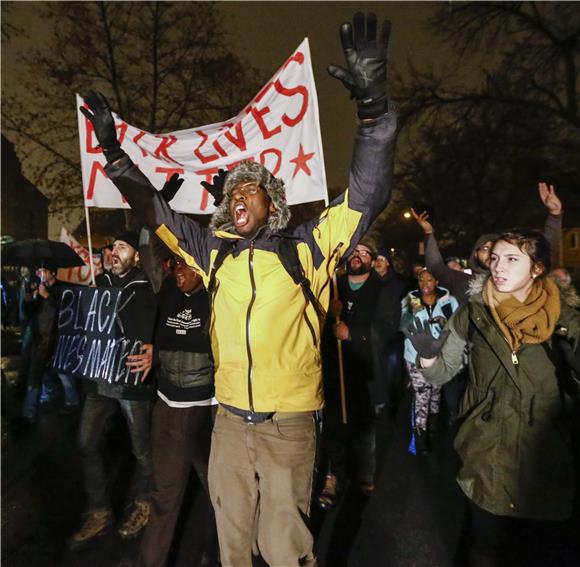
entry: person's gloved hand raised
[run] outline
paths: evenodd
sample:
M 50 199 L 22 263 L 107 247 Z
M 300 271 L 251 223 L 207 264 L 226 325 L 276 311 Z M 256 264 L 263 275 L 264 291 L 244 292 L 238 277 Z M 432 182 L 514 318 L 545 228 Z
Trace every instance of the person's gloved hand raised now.
M 219 169 L 217 175 L 213 176 L 212 183 L 204 181 L 201 182 L 201 185 L 205 188 L 207 192 L 211 194 L 214 200 L 214 204 L 216 207 L 219 206 L 223 199 L 223 194 L 226 176 L 227 176 L 227 171 L 224 169 Z
M 375 13 L 369 13 L 366 18 L 363 13 L 357 12 L 353 17 L 353 25 L 346 23 L 341 26 L 340 35 L 347 65 L 347 69 L 333 65 L 328 66 L 328 72 L 334 77 L 340 80 L 351 93 L 352 97 L 356 99 L 358 108 L 358 115 L 360 119 L 374 119 L 387 111 L 388 107 L 386 88 L 386 74 L 387 52 L 391 26 L 388 20 L 384 21 L 380 37 L 377 39 L 377 21 Z
M 164 185 L 160 192 L 161 195 L 168 204 L 175 196 L 184 182 L 184 178 L 180 178 L 178 173 L 174 173 L 170 178 Z
M 80 107 L 80 110 L 83 114 L 91 123 L 100 147 L 101 147 L 108 162 L 111 164 L 122 157 L 124 153 L 118 141 L 113 117 L 111 113 L 109 105 L 104 95 L 98 92 L 90 91 L 84 99 L 89 108 Z
M 428 325 L 424 325 L 422 321 L 417 317 L 402 331 L 411 342 L 413 346 L 421 358 L 427 359 L 436 358 L 440 352 L 447 337 L 451 333 L 447 330 L 442 330 L 438 338 L 432 336 Z

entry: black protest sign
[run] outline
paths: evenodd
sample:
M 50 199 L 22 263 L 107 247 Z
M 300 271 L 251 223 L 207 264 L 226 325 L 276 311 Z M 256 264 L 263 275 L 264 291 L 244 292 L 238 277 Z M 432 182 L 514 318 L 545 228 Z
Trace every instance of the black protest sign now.
M 128 355 L 139 354 L 144 344 L 151 343 L 156 312 L 155 302 L 150 300 L 152 293 L 147 290 L 134 290 L 130 291 L 118 288 L 76 288 L 65 290 L 61 297 L 58 325 L 58 340 L 54 360 L 54 367 L 62 372 L 82 378 L 124 385 L 140 386 L 142 373 L 131 373 L 126 364 Z

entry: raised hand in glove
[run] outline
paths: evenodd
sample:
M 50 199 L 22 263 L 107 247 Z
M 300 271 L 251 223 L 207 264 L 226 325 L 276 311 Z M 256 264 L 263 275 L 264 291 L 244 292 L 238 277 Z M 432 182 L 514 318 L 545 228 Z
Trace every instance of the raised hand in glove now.
M 160 192 L 161 195 L 168 204 L 175 196 L 184 182 L 184 179 L 180 178 L 178 174 L 174 173 L 170 178 L 164 185 Z
M 214 199 L 214 204 L 216 207 L 219 206 L 223 199 L 223 194 L 225 182 L 227 171 L 224 169 L 219 169 L 217 175 L 214 176 L 211 183 L 204 181 L 201 182 L 201 185 L 211 194 Z
M 446 330 L 442 330 L 438 338 L 434 338 L 431 334 L 428 325 L 424 325 L 422 321 L 417 317 L 402 331 L 411 342 L 413 346 L 421 358 L 429 359 L 434 358 L 439 354 L 446 339 L 450 332 Z
M 341 26 L 340 35 L 347 65 L 347 69 L 334 65 L 328 66 L 328 72 L 343 83 L 357 102 L 359 119 L 374 119 L 387 111 L 388 105 L 386 90 L 386 74 L 387 50 L 391 26 L 390 21 L 384 21 L 380 37 L 377 39 L 377 21 L 375 13 L 369 13 L 366 18 L 363 13 L 357 12 L 353 17 L 353 25 L 346 23 Z
M 124 154 L 118 141 L 113 117 L 111 113 L 109 105 L 105 97 L 100 93 L 91 91 L 84 99 L 90 109 L 80 106 L 80 110 L 87 119 L 91 122 L 100 147 L 101 147 L 108 162 L 111 164 L 123 156 Z

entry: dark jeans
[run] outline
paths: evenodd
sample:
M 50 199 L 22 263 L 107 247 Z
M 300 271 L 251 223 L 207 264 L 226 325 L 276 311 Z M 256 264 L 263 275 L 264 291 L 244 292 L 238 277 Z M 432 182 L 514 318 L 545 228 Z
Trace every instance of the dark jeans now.
M 369 371 L 365 374 L 364 368 L 359 371 L 351 366 L 346 368 L 345 376 L 346 390 L 347 424 L 343 424 L 340 394 L 337 388 L 330 387 L 325 390 L 326 402 L 323 412 L 323 423 L 320 448 L 321 448 L 320 463 L 323 471 L 330 472 L 338 477 L 340 483 L 344 482 L 349 474 L 358 482 L 372 483 L 376 470 L 376 415 L 369 398 L 367 378 Z M 339 378 L 335 378 L 335 387 Z
M 527 559 L 525 565 L 540 565 L 544 567 L 548 567 L 564 565 L 563 555 L 566 549 L 567 529 L 567 523 L 559 521 L 541 521 L 496 515 L 484 510 L 468 499 L 469 507 L 469 543 L 471 548 L 481 555 L 487 557 L 500 558 L 505 560 L 513 556 Z M 511 565 L 514 561 L 507 561 L 505 565 Z
M 121 410 L 127 423 L 131 440 L 132 452 L 136 460 L 135 472 L 129 486 L 128 501 L 137 500 L 148 500 L 149 496 L 152 472 L 150 442 L 150 432 L 151 404 L 150 400 L 141 401 L 121 400 L 105 397 L 95 393 L 89 393 L 86 397 L 79 426 L 78 443 L 82 455 L 86 490 L 88 497 L 88 510 L 92 511 L 109 507 L 108 485 L 103 457 L 99 446 L 107 421 L 117 410 Z
M 193 465 L 204 490 L 209 513 L 205 527 L 200 527 L 199 537 L 205 541 L 206 551 L 210 545 L 217 545 L 217 535 L 213 510 L 208 495 L 208 467 L 213 417 L 217 406 L 201 406 L 186 408 L 172 408 L 161 400 L 157 400 L 153 413 L 152 428 L 153 488 L 151 495 L 151 515 L 141 543 L 138 563 L 139 567 L 160 567 L 166 564 L 182 502 Z
M 403 356 L 403 346 L 401 342 L 396 342 L 386 347 L 384 355 L 385 363 L 381 373 L 385 381 L 386 397 L 386 402 L 389 407 L 393 409 L 397 407 L 401 398 L 404 388 L 405 376 Z
M 27 388 L 23 404 L 22 411 L 23 418 L 35 419 L 37 413 L 40 397 L 42 380 L 53 350 L 53 341 L 48 337 L 39 337 L 31 344 L 29 353 L 27 375 Z M 33 337 L 29 336 L 25 339 L 29 340 Z

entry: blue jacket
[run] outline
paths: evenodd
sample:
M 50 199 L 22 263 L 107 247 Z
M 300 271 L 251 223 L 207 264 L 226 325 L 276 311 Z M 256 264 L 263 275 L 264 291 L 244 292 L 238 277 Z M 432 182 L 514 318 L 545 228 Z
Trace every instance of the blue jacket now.
M 451 295 L 447 289 L 442 287 L 437 287 L 437 302 L 432 306 L 427 306 L 423 305 L 423 308 L 415 313 L 412 312 L 411 305 L 412 298 L 422 298 L 419 289 L 409 292 L 401 302 L 402 311 L 401 316 L 401 329 L 406 328 L 412 321 L 414 317 L 419 318 L 424 324 L 430 321 L 429 327 L 434 338 L 437 338 L 453 312 L 458 309 L 458 302 L 455 297 Z M 405 339 L 404 346 L 404 356 L 405 360 L 414 364 L 416 361 L 417 353 L 409 339 Z

